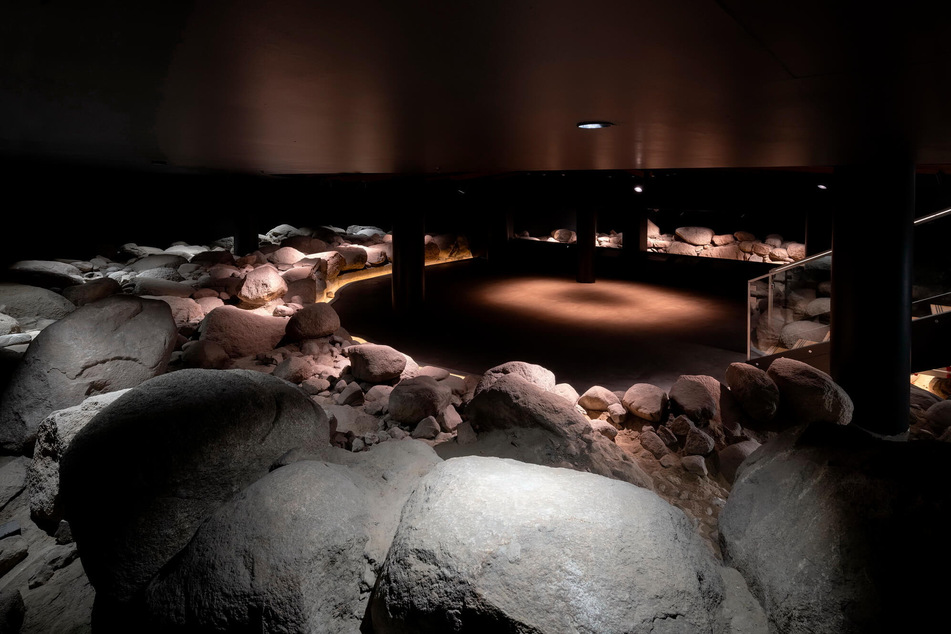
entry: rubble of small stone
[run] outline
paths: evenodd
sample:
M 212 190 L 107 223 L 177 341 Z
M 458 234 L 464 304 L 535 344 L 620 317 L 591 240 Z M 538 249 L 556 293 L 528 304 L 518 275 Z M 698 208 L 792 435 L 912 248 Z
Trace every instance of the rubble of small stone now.
M 255 631 L 386 632 L 479 630 L 701 632 L 819 631 L 813 619 L 791 617 L 781 570 L 770 561 L 744 556 L 743 531 L 721 532 L 721 517 L 751 512 L 730 511 L 737 489 L 749 500 L 761 497 L 748 458 L 793 451 L 805 425 L 852 429 L 852 401 L 828 376 L 803 363 L 779 358 L 766 371 L 736 362 L 721 377 L 684 375 L 668 391 L 642 382 L 617 393 L 600 386 L 568 386 L 542 366 L 515 360 L 473 377 L 420 363 L 388 345 L 359 341 L 346 331 L 328 300 L 356 250 L 352 244 L 308 253 L 328 243 L 312 231 L 283 226 L 268 233 L 258 253 L 236 258 L 223 244 L 177 245 L 164 250 L 128 245 L 129 261 L 69 262 L 82 276 L 51 262 L 16 266 L 33 284 L 0 284 L 1 321 L 31 341 L 2 340 L 8 376 L 0 409 L 0 467 L 0 624 L 4 632 L 89 631 L 94 617 L 98 631 Z M 951 417 L 944 397 L 912 387 L 911 439 L 951 440 Z M 868 603 L 868 588 L 857 581 L 858 594 L 808 608 L 818 611 Z M 386 245 L 383 233 L 360 227 L 354 234 Z M 835 582 L 848 586 L 861 571 L 849 568 Z M 880 453 L 917 443 L 890 443 Z M 925 507 L 947 510 L 928 496 Z M 931 442 L 936 457 L 948 443 Z M 914 460 L 903 477 L 914 480 Z M 787 492 L 791 508 L 802 500 Z

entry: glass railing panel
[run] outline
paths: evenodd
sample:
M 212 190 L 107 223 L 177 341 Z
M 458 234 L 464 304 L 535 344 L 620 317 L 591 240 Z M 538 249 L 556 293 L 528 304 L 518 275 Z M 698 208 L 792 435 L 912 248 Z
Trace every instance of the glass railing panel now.
M 831 292 L 831 252 L 826 252 L 793 264 L 777 268 L 765 275 L 749 281 L 748 286 L 749 317 L 748 322 L 748 358 L 755 358 L 815 344 L 829 339 L 829 331 Z
M 951 208 L 916 220 L 914 231 L 912 305 L 912 315 L 913 319 L 951 311 L 951 251 L 948 247 L 948 242 L 951 238 Z
M 830 328 L 832 251 L 826 251 L 799 262 L 774 269 L 770 273 L 748 281 L 748 326 L 747 355 L 750 359 L 782 352 L 830 340 Z M 947 243 L 951 238 L 951 208 L 916 219 L 914 228 L 912 318 L 919 318 L 951 311 L 951 263 Z M 875 268 L 873 259 L 869 262 L 870 272 Z

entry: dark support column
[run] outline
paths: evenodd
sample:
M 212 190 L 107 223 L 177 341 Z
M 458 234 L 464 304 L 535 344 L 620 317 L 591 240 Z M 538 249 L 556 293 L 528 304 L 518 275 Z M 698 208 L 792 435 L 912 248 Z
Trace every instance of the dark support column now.
M 581 204 L 576 214 L 576 226 L 578 262 L 577 275 L 577 281 L 581 283 L 595 283 L 595 264 L 597 215 L 595 209 L 589 205 Z
M 832 248 L 832 213 L 825 204 L 809 210 L 806 217 L 806 231 L 805 242 L 808 257 L 823 252 Z M 831 192 L 821 192 L 827 194 Z
M 832 376 L 849 394 L 856 406 L 852 422 L 875 433 L 894 435 L 908 430 L 910 358 L 912 253 L 914 209 L 914 165 L 902 162 L 838 167 L 835 174 L 836 206 L 833 223 L 832 306 L 830 366 Z M 882 236 L 888 236 L 889 248 L 869 252 L 870 245 L 879 244 Z
M 488 260 L 496 264 L 502 264 L 508 252 L 509 242 L 514 236 L 514 219 L 512 211 L 508 206 L 501 206 L 488 213 L 489 223 Z
M 423 210 L 418 207 L 398 211 L 393 221 L 392 299 L 394 311 L 399 315 L 407 315 L 413 313 L 422 305 L 424 298 L 425 260 L 424 244 L 425 232 L 425 219 Z
M 636 249 L 639 252 L 646 252 L 648 248 L 648 217 L 645 209 L 641 209 L 639 217 L 637 219 L 637 226 L 636 241 L 632 241 L 631 247 Z
M 259 239 L 257 230 L 251 220 L 250 212 L 242 210 L 238 212 L 234 220 L 235 225 L 234 246 L 234 253 L 237 258 L 254 252 L 259 249 Z

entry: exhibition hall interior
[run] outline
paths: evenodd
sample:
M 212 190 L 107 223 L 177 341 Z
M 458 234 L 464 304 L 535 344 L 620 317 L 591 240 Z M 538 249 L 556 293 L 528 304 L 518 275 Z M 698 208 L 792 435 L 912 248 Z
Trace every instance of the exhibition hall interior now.
M 857 3 L 728 0 L 437 2 L 426 0 L 123 3 L 32 0 L 3 8 L 0 23 L 0 164 L 5 191 L 0 258 L 0 632 L 672 633 L 855 633 L 935 630 L 944 618 L 945 528 L 951 520 L 945 477 L 951 457 L 951 122 L 951 7 L 921 3 L 879 10 Z

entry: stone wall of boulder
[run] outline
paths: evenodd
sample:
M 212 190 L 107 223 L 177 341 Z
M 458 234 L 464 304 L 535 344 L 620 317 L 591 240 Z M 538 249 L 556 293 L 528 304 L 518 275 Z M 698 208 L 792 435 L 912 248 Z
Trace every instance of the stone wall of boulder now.
M 652 252 L 715 258 L 764 263 L 784 264 L 798 261 L 806 258 L 806 248 L 804 243 L 786 240 L 778 234 L 772 234 L 760 237 L 746 231 L 738 231 L 731 234 L 716 234 L 711 228 L 692 226 L 676 228 L 673 233 L 663 233 L 656 224 L 648 219 L 648 251 Z
M 656 224 L 648 219 L 648 252 L 675 254 L 773 264 L 784 264 L 798 261 L 807 257 L 805 244 L 784 239 L 781 235 L 771 234 L 760 237 L 746 231 L 738 231 L 731 234 L 717 234 L 710 228 L 695 226 L 678 227 L 673 233 L 663 233 Z M 516 234 L 516 239 L 566 244 L 577 243 L 577 233 L 569 229 L 556 229 L 548 235 L 531 236 L 526 230 Z M 605 233 L 596 233 L 596 246 L 607 248 L 623 248 L 623 234 L 612 230 Z
M 556 229 L 548 235 L 538 236 L 531 236 L 528 231 L 523 231 L 516 234 L 515 238 L 523 240 L 568 244 L 575 244 L 577 241 L 577 235 L 575 231 L 568 229 Z M 597 247 L 608 248 L 623 248 L 623 233 L 612 230 L 605 233 L 596 233 L 595 243 Z

